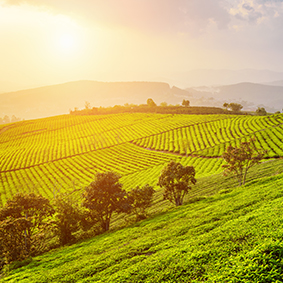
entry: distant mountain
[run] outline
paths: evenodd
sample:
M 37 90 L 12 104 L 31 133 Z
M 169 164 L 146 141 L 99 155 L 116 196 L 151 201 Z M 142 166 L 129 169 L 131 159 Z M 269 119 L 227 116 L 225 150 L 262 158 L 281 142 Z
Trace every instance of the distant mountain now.
M 283 86 L 283 80 L 278 80 L 280 81 L 276 81 L 265 83 L 266 85 L 279 86 Z
M 24 85 L 20 84 L 7 81 L 0 81 L 0 94 L 3 93 L 7 92 L 16 91 L 26 88 Z
M 141 104 L 146 103 L 147 99 L 152 98 L 158 104 L 164 101 L 171 104 L 181 103 L 183 99 L 188 97 L 189 93 L 176 87 L 170 87 L 168 83 L 150 82 L 107 82 L 85 81 L 77 81 L 62 84 L 43 87 L 7 93 L 0 94 L 0 117 L 6 115 L 10 116 L 15 115 L 21 118 L 28 119 L 44 117 L 68 113 L 70 109 L 79 108 L 84 108 L 85 102 L 90 102 L 91 107 L 122 105 L 126 103 Z
M 244 107 L 245 110 L 256 110 L 258 106 L 265 107 L 267 111 L 272 112 L 282 110 L 283 106 L 283 86 L 276 86 L 260 84 L 250 83 L 240 83 L 238 84 L 228 85 L 224 86 L 212 87 L 205 87 L 193 88 L 185 89 L 192 95 L 191 102 L 196 105 L 209 104 L 215 106 L 222 106 L 224 102 L 234 102 L 241 103 Z
M 276 72 L 268 70 L 256 70 L 252 69 L 232 70 L 227 70 L 223 69 L 218 70 L 208 69 L 200 69 L 186 72 L 174 72 L 167 74 L 167 78 L 175 79 L 177 85 L 184 88 L 191 87 L 207 86 L 226 85 L 235 84 L 243 82 L 248 82 L 264 84 L 266 82 L 278 81 L 283 79 L 283 72 Z

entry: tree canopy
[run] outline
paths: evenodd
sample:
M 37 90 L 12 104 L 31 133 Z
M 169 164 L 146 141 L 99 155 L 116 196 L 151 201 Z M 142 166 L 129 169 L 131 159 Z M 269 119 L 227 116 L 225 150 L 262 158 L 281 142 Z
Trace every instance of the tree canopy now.
M 153 107 L 157 106 L 155 102 L 154 102 L 152 98 L 148 98 L 147 100 L 147 104 L 149 107 Z
M 244 107 L 240 104 L 236 103 L 231 103 L 227 104 L 229 103 L 224 103 L 223 106 L 224 107 L 227 109 L 227 108 L 232 110 L 234 112 L 238 112 Z
M 180 163 L 172 161 L 164 167 L 159 178 L 158 185 L 165 189 L 163 194 L 164 198 L 168 200 L 177 206 L 182 205 L 184 197 L 188 192 L 191 188 L 190 184 L 196 184 L 195 174 L 195 170 L 193 166 L 184 166 Z
M 255 165 L 259 163 L 265 155 L 266 151 L 256 148 L 253 138 L 249 142 L 242 142 L 238 147 L 228 146 L 227 151 L 223 153 L 222 158 L 228 163 L 221 166 L 225 169 L 224 174 L 230 173 L 234 173 L 237 179 L 240 186 L 245 184 L 247 173 L 250 168 Z
M 264 107 L 258 107 L 256 111 L 256 114 L 260 116 L 264 116 L 267 115 L 267 112 Z
M 136 188 L 131 189 L 128 193 L 128 197 L 131 204 L 131 212 L 135 214 L 136 216 L 136 220 L 140 220 L 145 219 L 147 214 L 146 212 L 147 208 L 149 208 L 152 202 L 153 196 L 155 192 L 155 191 L 151 185 L 150 187 L 147 183 L 145 186 L 141 187 L 137 186 Z
M 0 241 L 4 256 L 7 263 L 17 260 L 20 260 L 32 255 L 33 251 L 37 248 L 35 244 L 37 235 L 40 234 L 41 228 L 45 219 L 53 214 L 54 210 L 50 204 L 49 200 L 39 195 L 36 195 L 32 193 L 28 194 L 17 193 L 12 199 L 8 200 L 4 207 L 0 209 Z
M 182 105 L 186 107 L 190 106 L 190 101 L 188 100 L 183 99 L 182 104 Z
M 126 212 L 130 209 L 130 205 L 127 199 L 127 195 L 126 191 L 122 189 L 122 185 L 119 181 L 120 177 L 119 175 L 111 171 L 103 173 L 96 173 L 94 180 L 86 189 L 83 195 L 83 206 L 92 211 L 97 218 L 101 225 L 102 231 L 106 231 L 109 230 L 110 222 L 112 216 L 114 212 Z

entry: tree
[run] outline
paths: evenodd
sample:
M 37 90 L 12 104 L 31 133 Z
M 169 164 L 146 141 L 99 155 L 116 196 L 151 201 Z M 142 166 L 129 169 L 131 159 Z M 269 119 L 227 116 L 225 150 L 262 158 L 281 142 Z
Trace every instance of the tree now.
M 228 108 L 232 110 L 234 112 L 238 112 L 244 107 L 240 104 L 236 103 L 230 103 L 228 106 Z
M 155 191 L 151 185 L 150 187 L 147 183 L 146 185 L 140 188 L 139 186 L 130 190 L 128 194 L 129 201 L 131 204 L 131 212 L 133 212 L 136 216 L 136 220 L 138 221 L 146 218 L 147 214 L 146 212 L 147 208 L 149 208 L 152 202 L 153 196 L 155 192 Z
M 92 212 L 97 218 L 101 225 L 102 231 L 106 231 L 109 230 L 110 222 L 112 216 L 114 212 L 120 213 L 129 211 L 130 205 L 128 200 L 126 191 L 122 189 L 122 184 L 118 182 L 121 177 L 114 172 L 110 171 L 103 173 L 96 173 L 94 180 L 85 190 L 83 196 L 84 200 L 83 202 L 83 206 L 92 211 Z
M 172 161 L 164 167 L 159 178 L 158 184 L 160 187 L 164 187 L 165 190 L 163 195 L 164 199 L 168 199 L 171 202 L 177 206 L 182 205 L 184 197 L 188 192 L 191 188 L 190 184 L 196 184 L 195 174 L 195 170 L 193 166 L 183 166 L 182 164 Z
M 36 195 L 32 193 L 26 194 L 18 193 L 10 200 L 8 200 L 4 207 L 0 209 L 0 240 L 6 262 L 9 263 L 16 260 L 21 260 L 33 254 L 38 249 L 37 245 L 39 245 L 37 236 L 40 235 L 44 226 L 44 220 L 49 216 L 53 215 L 54 210 L 50 204 L 49 200 L 39 195 Z
M 21 120 L 22 119 L 18 118 L 14 115 L 12 115 L 11 122 L 17 122 Z
M 264 116 L 268 114 L 267 113 L 264 107 L 258 107 L 256 111 L 256 114 L 260 116 Z
M 223 153 L 222 158 L 228 163 L 221 166 L 225 169 L 224 174 L 230 173 L 234 173 L 237 179 L 240 186 L 245 184 L 247 173 L 250 168 L 255 165 L 259 163 L 263 158 L 266 153 L 264 150 L 256 148 L 254 143 L 254 139 L 252 139 L 247 142 L 241 142 L 239 147 L 228 146 L 227 151 Z
M 61 194 L 60 196 L 56 196 L 54 203 L 55 212 L 54 219 L 55 230 L 59 238 L 60 245 L 64 245 L 69 243 L 74 240 L 73 232 L 78 231 L 81 218 L 81 214 L 78 206 L 75 202 L 71 200 L 70 196 L 65 196 Z
M 226 107 L 226 111 L 229 107 L 229 104 L 228 103 L 224 103 L 223 106 L 225 109 Z
M 161 102 L 160 105 L 162 107 L 167 107 L 168 106 L 167 102 Z
M 91 109 L 90 102 L 86 101 L 85 102 L 85 109 L 87 110 Z
M 188 100 L 183 99 L 182 104 L 183 106 L 188 107 L 190 106 L 190 101 Z
M 154 99 L 148 98 L 147 101 L 147 105 L 150 107 L 155 107 L 156 105 L 156 103 L 152 100 Z
M 9 116 L 5 115 L 3 119 L 3 123 L 10 123 L 11 122 Z

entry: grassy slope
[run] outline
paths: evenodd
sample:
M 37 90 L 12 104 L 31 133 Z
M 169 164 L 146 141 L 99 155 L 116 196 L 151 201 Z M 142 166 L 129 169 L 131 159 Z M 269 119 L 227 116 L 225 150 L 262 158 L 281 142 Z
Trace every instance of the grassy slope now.
M 216 175 L 200 179 L 196 188 L 191 193 L 191 198 L 196 193 L 208 196 L 196 202 L 188 201 L 184 206 L 176 208 L 172 207 L 165 213 L 159 213 L 146 220 L 120 230 L 110 232 L 72 246 L 62 248 L 35 258 L 29 265 L 12 271 L 9 277 L 3 278 L 2 282 L 204 282 L 283 282 L 282 269 L 283 244 L 281 244 L 283 229 L 282 203 L 283 199 L 283 160 L 264 162 L 249 173 L 249 182 L 241 188 L 235 188 L 235 180 L 231 178 L 225 178 L 221 175 Z M 151 212 L 159 212 L 157 208 Z
M 19 191 L 34 191 L 40 193 L 49 198 L 53 198 L 55 191 L 63 191 L 75 187 L 85 187 L 91 182 L 96 172 L 113 170 L 121 175 L 125 190 L 148 183 L 155 186 L 162 167 L 172 159 L 196 167 L 197 178 L 221 172 L 222 159 L 210 159 L 206 156 L 220 157 L 227 145 L 238 143 L 242 140 L 247 140 L 251 137 L 256 136 L 256 145 L 268 150 L 269 157 L 282 156 L 283 120 L 283 114 L 263 117 L 255 116 L 211 115 L 169 115 L 137 113 L 133 114 L 124 114 L 81 116 L 64 115 L 42 119 L 18 122 L 7 125 L 0 131 L 0 207 L 14 194 Z M 192 155 L 185 158 L 185 152 Z

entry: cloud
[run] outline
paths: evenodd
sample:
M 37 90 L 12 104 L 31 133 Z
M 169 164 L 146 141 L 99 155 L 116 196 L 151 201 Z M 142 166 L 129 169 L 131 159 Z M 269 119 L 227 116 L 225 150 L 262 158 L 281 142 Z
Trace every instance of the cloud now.
M 63 0 L 3 0 L 8 5 L 16 5 L 27 4 L 39 6 L 45 6 L 56 12 L 76 15 L 92 22 L 98 22 L 109 25 L 119 25 L 161 32 L 181 32 L 198 33 L 204 31 L 211 22 L 215 22 L 219 29 L 226 28 L 230 20 L 230 16 L 225 6 L 225 0 L 133 0 L 104 0 L 106 1 L 96 0 L 91 1 L 83 0 L 71 0 L 67 1 Z
M 248 22 L 252 24 L 258 24 L 272 20 L 274 18 L 279 17 L 283 15 L 283 0 L 237 0 L 233 6 L 230 10 L 230 14 L 237 19 Z
M 49 12 L 69 15 L 78 19 L 92 24 L 106 26 L 110 28 L 127 28 L 157 35 L 170 34 L 180 34 L 192 37 L 198 37 L 210 33 L 213 26 L 213 31 L 220 30 L 226 30 L 242 32 L 250 26 L 269 25 L 273 28 L 277 29 L 280 36 L 283 19 L 283 0 L 118 0 L 91 0 L 15 0 L 2 0 L 8 5 L 16 5 L 29 4 L 35 6 L 45 7 Z

